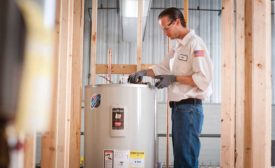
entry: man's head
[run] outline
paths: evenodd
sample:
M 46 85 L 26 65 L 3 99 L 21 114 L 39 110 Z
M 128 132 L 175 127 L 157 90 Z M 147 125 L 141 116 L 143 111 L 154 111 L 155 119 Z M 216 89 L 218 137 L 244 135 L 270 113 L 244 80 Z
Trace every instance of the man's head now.
M 172 7 L 164 10 L 158 15 L 159 23 L 164 32 L 168 37 L 172 39 L 181 38 L 185 35 L 187 29 L 186 27 L 186 23 L 183 15 L 180 9 L 173 7 Z

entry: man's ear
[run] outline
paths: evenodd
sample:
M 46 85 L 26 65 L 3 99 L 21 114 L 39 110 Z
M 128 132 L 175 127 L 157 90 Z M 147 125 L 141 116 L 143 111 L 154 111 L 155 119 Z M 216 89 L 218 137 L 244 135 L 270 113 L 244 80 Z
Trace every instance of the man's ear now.
M 180 19 L 176 19 L 176 25 L 180 25 L 181 23 L 180 24 Z

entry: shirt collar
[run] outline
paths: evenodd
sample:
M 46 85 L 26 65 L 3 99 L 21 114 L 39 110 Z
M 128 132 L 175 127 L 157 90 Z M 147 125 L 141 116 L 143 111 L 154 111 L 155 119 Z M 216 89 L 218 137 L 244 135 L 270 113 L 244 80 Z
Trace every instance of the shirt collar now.
M 187 34 L 188 35 L 185 35 L 183 39 L 177 39 L 177 42 L 183 45 L 186 45 L 191 38 L 195 33 L 194 30 L 190 30 Z

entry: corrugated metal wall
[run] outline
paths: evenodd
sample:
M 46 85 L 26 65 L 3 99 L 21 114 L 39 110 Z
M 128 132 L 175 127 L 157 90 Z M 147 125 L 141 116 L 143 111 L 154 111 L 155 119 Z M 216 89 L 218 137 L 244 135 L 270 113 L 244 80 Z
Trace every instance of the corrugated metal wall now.
M 122 31 L 121 20 L 119 12 L 117 9 L 117 1 L 111 0 L 98 0 L 98 7 L 104 9 L 98 9 L 98 21 L 97 56 L 97 63 L 107 63 L 108 48 L 112 48 L 113 63 L 124 64 L 136 64 L 136 42 L 128 42 L 122 41 Z M 215 77 L 213 82 L 214 92 L 210 99 L 206 102 L 220 103 L 220 75 L 221 71 L 220 64 L 220 20 L 219 11 L 206 11 L 203 9 L 212 10 L 212 9 L 216 10 L 221 8 L 221 4 L 220 0 L 193 0 L 188 2 L 191 9 L 189 12 L 189 22 L 190 28 L 195 30 L 195 32 L 203 38 L 207 45 L 214 63 L 215 69 Z M 180 8 L 183 8 L 183 0 L 152 0 L 151 9 L 148 14 L 146 26 L 143 41 L 143 48 L 142 63 L 153 64 L 159 63 L 163 58 L 167 51 L 167 40 L 159 26 L 157 16 L 165 8 L 173 6 Z M 90 39 L 85 39 L 84 46 L 85 49 L 84 54 L 84 74 L 85 84 L 87 84 L 89 53 L 88 51 Z M 89 17 L 85 17 L 85 37 L 90 37 L 90 26 Z M 159 92 L 158 101 L 163 102 L 165 101 L 165 97 L 164 90 Z M 87 13 L 88 9 L 91 8 L 91 1 L 89 0 L 86 3 L 86 16 L 90 14 L 91 16 L 91 10 Z M 118 77 L 114 75 L 113 80 L 114 82 L 118 82 Z M 97 79 L 98 84 L 105 81 L 101 79 Z M 137 33 L 136 31 L 131 33 Z

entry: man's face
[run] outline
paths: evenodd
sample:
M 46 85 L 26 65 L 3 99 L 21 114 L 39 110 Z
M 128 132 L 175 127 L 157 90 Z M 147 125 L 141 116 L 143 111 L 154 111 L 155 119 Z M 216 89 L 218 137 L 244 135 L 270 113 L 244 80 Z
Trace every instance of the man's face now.
M 176 23 L 177 25 L 177 20 L 170 20 L 168 16 L 165 16 L 161 18 L 160 17 L 159 22 L 160 26 L 163 31 L 165 35 L 171 39 L 173 39 L 177 38 L 178 33 L 177 32 Z

